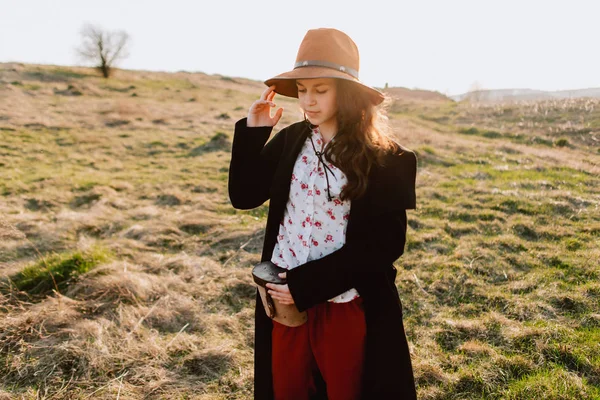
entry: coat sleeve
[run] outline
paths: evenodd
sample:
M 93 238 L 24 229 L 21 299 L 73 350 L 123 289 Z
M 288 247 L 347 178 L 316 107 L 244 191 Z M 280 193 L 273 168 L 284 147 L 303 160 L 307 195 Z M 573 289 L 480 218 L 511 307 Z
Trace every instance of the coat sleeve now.
M 278 132 L 271 140 L 267 142 L 271 134 L 273 128 L 268 126 L 260 127 L 247 127 L 247 118 L 243 118 L 235 124 L 232 152 L 229 170 L 228 191 L 232 206 L 237 209 L 251 209 L 260 206 L 268 199 L 271 184 L 283 147 L 286 128 Z
M 416 202 L 415 190 L 416 170 L 416 156 L 411 151 L 403 158 L 393 163 L 374 180 L 369 197 L 369 216 L 358 234 L 352 242 L 348 242 L 339 249 L 319 259 L 310 261 L 288 271 L 287 276 L 288 286 L 297 308 L 302 311 L 336 296 L 352 288 L 357 288 L 366 284 L 372 279 L 377 279 L 376 275 L 385 274 L 395 260 L 403 254 L 406 238 L 407 220 L 406 209 L 415 208 Z

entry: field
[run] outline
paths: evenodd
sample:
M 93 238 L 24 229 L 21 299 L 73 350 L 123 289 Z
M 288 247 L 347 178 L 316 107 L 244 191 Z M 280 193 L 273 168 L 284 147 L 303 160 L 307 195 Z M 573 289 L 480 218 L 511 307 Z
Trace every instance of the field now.
M 251 399 L 254 288 L 249 269 L 259 260 L 269 202 L 249 212 L 232 209 L 226 192 L 233 126 L 265 88 L 261 82 L 216 75 L 117 70 L 115 77 L 104 81 L 93 69 L 0 63 L 0 399 Z M 417 209 L 408 212 L 409 226 L 405 253 L 397 262 L 397 279 L 420 399 L 600 399 L 600 98 L 521 103 L 489 104 L 456 103 L 436 93 L 389 89 L 396 98 L 388 113 L 400 141 L 418 154 Z M 276 130 L 302 118 L 295 101 L 276 96 L 274 101 L 287 109 Z

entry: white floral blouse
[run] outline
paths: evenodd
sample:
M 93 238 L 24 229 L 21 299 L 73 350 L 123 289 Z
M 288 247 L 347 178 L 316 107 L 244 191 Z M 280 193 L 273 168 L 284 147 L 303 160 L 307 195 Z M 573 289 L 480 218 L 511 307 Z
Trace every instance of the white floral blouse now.
M 271 262 L 283 268 L 291 269 L 312 260 L 319 259 L 341 248 L 345 242 L 346 230 L 350 209 L 350 200 L 341 201 L 338 196 L 347 183 L 347 179 L 343 172 L 332 164 L 327 162 L 327 177 L 323 165 L 314 150 L 323 152 L 325 148 L 323 139 L 318 127 L 312 130 L 303 146 L 294 165 L 289 197 L 280 227 Z M 355 289 L 351 289 L 327 301 L 338 303 L 348 302 L 360 296 Z M 332 200 L 328 199 L 328 179 L 329 190 Z

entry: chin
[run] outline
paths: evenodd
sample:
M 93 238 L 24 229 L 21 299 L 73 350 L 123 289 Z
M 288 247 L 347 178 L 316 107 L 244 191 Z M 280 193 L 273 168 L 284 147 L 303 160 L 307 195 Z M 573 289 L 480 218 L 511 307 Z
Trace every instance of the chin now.
M 306 113 L 306 119 L 313 125 L 322 125 L 331 123 L 333 121 L 333 117 L 329 115 L 324 114 L 321 112 L 319 112 L 318 115 L 314 116 L 310 116 Z
M 307 116 L 308 121 L 313 125 L 318 125 L 320 124 L 320 120 L 312 118 L 308 118 Z
M 322 118 L 316 117 L 318 118 L 313 117 L 309 117 L 308 114 L 306 117 L 311 124 L 314 125 L 320 125 L 324 122 Z

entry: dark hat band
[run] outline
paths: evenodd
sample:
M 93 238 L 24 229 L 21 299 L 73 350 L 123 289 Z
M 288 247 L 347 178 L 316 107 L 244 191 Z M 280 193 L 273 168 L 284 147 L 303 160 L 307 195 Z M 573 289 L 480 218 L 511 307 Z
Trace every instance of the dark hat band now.
M 323 67 L 337 70 L 345 73 L 357 79 L 358 79 L 358 71 L 349 67 L 344 66 L 336 63 L 326 61 L 318 60 L 307 60 L 305 61 L 299 61 L 294 64 L 294 69 L 305 67 L 314 66 Z

